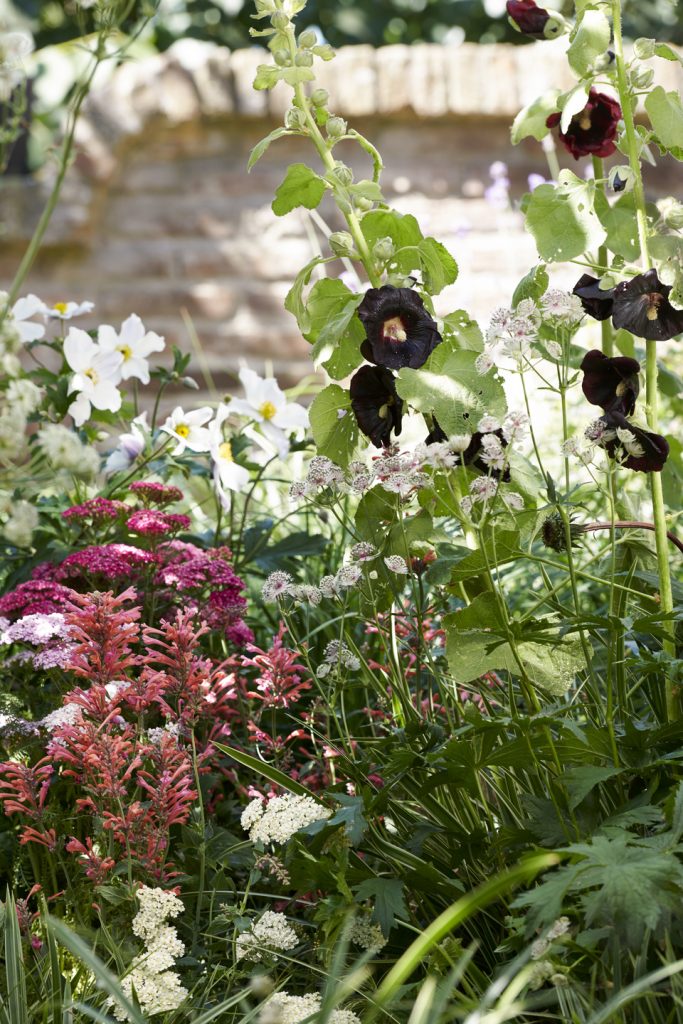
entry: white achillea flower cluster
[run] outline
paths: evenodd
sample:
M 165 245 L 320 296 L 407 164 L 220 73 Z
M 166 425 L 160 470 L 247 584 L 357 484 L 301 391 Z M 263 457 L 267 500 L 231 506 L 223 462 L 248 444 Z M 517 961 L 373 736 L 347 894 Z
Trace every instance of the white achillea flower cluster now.
M 260 961 L 270 953 L 290 950 L 296 947 L 299 941 L 296 931 L 289 925 L 284 914 L 271 911 L 266 911 L 257 922 L 253 924 L 251 930 L 240 934 L 236 941 L 236 954 L 237 960 L 245 958 L 252 961 Z
M 2 534 L 9 543 L 19 547 L 28 548 L 31 543 L 33 533 L 39 522 L 39 514 L 35 505 L 23 500 L 12 502 L 9 508 L 9 517 L 2 527 Z
M 133 963 L 130 972 L 121 980 L 121 986 L 128 999 L 132 998 L 133 989 L 144 1014 L 151 1016 L 177 1009 L 188 995 L 188 991 L 183 987 L 177 974 L 171 970 L 177 958 L 184 954 L 185 946 L 178 936 L 175 928 L 167 923 L 169 919 L 174 918 L 184 911 L 184 906 L 175 894 L 161 889 L 144 886 L 137 893 L 140 908 L 132 923 L 133 933 L 144 942 L 145 950 Z M 127 1020 L 126 1012 L 119 1006 L 114 1006 L 114 1016 L 119 1020 Z
M 551 289 L 542 296 L 540 304 L 545 318 L 550 319 L 561 325 L 569 327 L 580 322 L 584 315 L 584 311 L 579 297 L 572 293 L 557 289 Z
M 280 991 L 272 996 L 263 1007 L 259 1024 L 300 1024 L 321 1010 L 321 997 L 316 993 L 310 993 L 303 996 L 293 996 L 284 991 Z M 361 1024 L 360 1018 L 350 1010 L 344 1009 L 334 1009 L 327 1018 L 328 1024 Z
M 374 954 L 378 953 L 385 946 L 387 941 L 383 934 L 381 927 L 377 924 L 373 923 L 369 915 L 365 914 L 357 917 L 354 922 L 349 935 L 350 941 L 355 945 L 365 950 Z
M 319 804 L 311 797 L 287 793 L 270 799 L 266 804 L 258 796 L 248 804 L 241 817 L 241 823 L 244 830 L 248 832 L 252 842 L 284 844 L 299 830 L 314 822 L 329 818 L 332 812 Z
M 331 673 L 336 669 L 347 669 L 353 671 L 360 669 L 361 663 L 358 658 L 343 641 L 334 640 L 326 645 L 323 657 L 323 664 L 319 667 L 317 672 L 318 676 L 323 678 Z

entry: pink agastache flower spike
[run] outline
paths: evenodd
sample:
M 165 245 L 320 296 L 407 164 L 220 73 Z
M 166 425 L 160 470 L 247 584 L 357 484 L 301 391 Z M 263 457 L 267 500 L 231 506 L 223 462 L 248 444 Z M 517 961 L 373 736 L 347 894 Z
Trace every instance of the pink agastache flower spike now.
M 72 672 L 92 683 L 102 686 L 125 677 L 127 670 L 138 664 L 138 656 L 132 653 L 131 646 L 138 641 L 140 612 L 138 607 L 130 608 L 124 607 L 136 598 L 135 591 L 131 587 L 115 598 L 111 591 L 103 594 L 97 592 L 83 595 L 73 594 L 71 612 L 65 617 L 71 632 L 71 639 L 76 645 L 71 655 L 69 667 Z
M 258 670 L 256 681 L 256 690 L 247 692 L 248 697 L 262 701 L 265 707 L 278 707 L 287 708 L 301 698 L 302 692 L 311 688 L 311 683 L 303 679 L 301 673 L 306 673 L 306 668 L 298 662 L 299 654 L 284 645 L 285 624 L 281 623 L 278 633 L 273 639 L 271 646 L 267 652 L 249 643 L 247 650 L 256 656 L 249 658 L 242 655 L 240 662 L 243 668 L 252 667 Z

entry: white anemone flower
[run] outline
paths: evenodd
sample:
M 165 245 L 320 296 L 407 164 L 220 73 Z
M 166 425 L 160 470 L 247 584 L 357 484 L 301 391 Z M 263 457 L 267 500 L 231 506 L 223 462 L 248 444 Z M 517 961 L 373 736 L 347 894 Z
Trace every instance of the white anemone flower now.
M 44 308 L 43 302 L 35 294 L 29 294 L 15 302 L 8 314 L 7 319 L 8 323 L 16 332 L 22 343 L 25 343 L 41 339 L 45 334 L 45 329 L 43 325 L 31 321 L 32 317 L 43 312 Z
M 145 386 L 150 380 L 148 356 L 155 352 L 161 352 L 165 346 L 164 338 L 152 331 L 146 331 L 142 321 L 137 315 L 132 314 L 122 324 L 118 333 L 109 325 L 100 326 L 98 333 L 98 341 L 104 351 L 118 351 L 123 359 L 121 370 L 122 379 L 138 378 Z
M 274 378 L 261 378 L 255 371 L 243 367 L 239 372 L 239 377 L 245 392 L 245 398 L 232 398 L 226 407 L 230 413 L 236 413 L 247 416 L 258 424 L 265 437 L 276 445 L 280 458 L 284 458 L 289 450 L 288 438 L 294 431 L 308 427 L 308 413 L 304 407 L 296 403 L 288 403 L 286 397 Z
M 127 470 L 145 449 L 150 427 L 147 422 L 147 413 L 146 411 L 131 421 L 131 432 L 120 434 L 118 445 L 110 454 L 105 465 L 105 473 L 113 473 Z
M 94 303 L 91 301 L 85 301 L 81 303 L 59 301 L 50 306 L 45 305 L 43 312 L 45 316 L 51 319 L 58 319 L 64 321 L 89 313 L 94 309 Z
M 175 438 L 179 443 L 173 451 L 172 455 L 181 455 L 187 447 L 193 452 L 201 453 L 209 451 L 210 445 L 210 433 L 206 425 L 213 415 L 213 410 L 206 406 L 186 413 L 179 405 L 172 412 L 160 429 Z
M 209 449 L 213 462 L 213 474 L 216 491 L 224 507 L 229 503 L 225 490 L 239 492 L 249 483 L 250 475 L 248 470 L 234 461 L 232 445 L 231 441 L 223 436 L 223 423 L 230 413 L 228 407 L 223 404 L 218 408 L 215 417 L 209 425 L 210 443 Z
M 74 372 L 70 385 L 71 390 L 80 392 L 68 410 L 74 419 L 76 426 L 81 426 L 91 415 L 91 406 L 99 410 L 118 411 L 122 403 L 122 398 L 117 386 L 121 378 L 121 366 L 123 359 L 120 353 L 104 351 L 84 330 L 71 327 L 64 343 L 64 355 L 69 366 Z

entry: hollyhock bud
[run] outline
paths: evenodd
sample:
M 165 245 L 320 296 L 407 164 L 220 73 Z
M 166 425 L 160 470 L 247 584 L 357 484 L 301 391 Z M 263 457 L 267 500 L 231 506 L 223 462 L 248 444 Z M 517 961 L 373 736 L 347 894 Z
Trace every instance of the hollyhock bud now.
M 622 111 L 618 102 L 611 97 L 592 88 L 589 93 L 587 105 L 572 118 L 565 132 L 560 130 L 559 139 L 576 160 L 584 156 L 608 157 L 616 150 L 615 141 L 618 125 L 622 117 Z M 550 129 L 561 123 L 560 112 L 548 116 L 546 123 Z
M 516 29 L 522 33 L 536 39 L 548 39 L 557 37 L 567 29 L 563 18 L 558 14 L 537 6 L 535 0 L 508 0 L 506 7 L 507 13 L 511 22 Z
M 389 260 L 393 256 L 395 249 L 393 241 L 390 237 L 385 237 L 378 240 L 374 245 L 372 251 L 373 257 L 378 261 L 383 263 Z
M 307 51 L 298 52 L 295 58 L 295 63 L 297 67 L 308 67 L 312 66 L 314 58 L 313 59 L 313 54 Z
M 285 116 L 285 121 L 286 127 L 296 130 L 302 130 L 306 124 L 305 116 L 301 110 L 296 107 L 292 107 L 287 112 Z
M 354 253 L 354 242 L 353 238 L 349 232 L 341 231 L 331 233 L 328 240 L 331 249 L 334 254 L 341 257 L 351 257 Z
M 308 29 L 299 35 L 298 43 L 301 48 L 305 49 L 309 49 L 316 45 L 317 41 L 317 36 L 314 30 Z
M 312 93 L 310 99 L 312 104 L 317 107 L 323 107 L 327 104 L 329 97 L 327 90 L 323 88 L 317 88 Z
M 326 127 L 328 138 L 333 139 L 341 138 L 347 132 L 347 122 L 342 118 L 335 116 L 328 119 Z

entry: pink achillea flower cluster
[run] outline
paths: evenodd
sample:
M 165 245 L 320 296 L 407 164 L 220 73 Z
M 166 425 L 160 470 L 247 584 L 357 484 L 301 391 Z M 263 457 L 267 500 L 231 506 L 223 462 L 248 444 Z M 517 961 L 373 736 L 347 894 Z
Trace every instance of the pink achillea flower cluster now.
M 112 581 L 129 579 L 147 566 L 154 564 L 156 560 L 154 554 L 131 545 L 114 543 L 107 545 L 91 546 L 68 555 L 54 570 L 54 575 L 57 580 L 76 579 L 84 577 L 98 577 L 108 581 Z
M 182 500 L 184 496 L 182 491 L 178 487 L 171 485 L 167 485 L 153 481 L 137 481 L 130 484 L 128 489 L 146 506 L 162 506 Z
M 71 589 L 51 580 L 36 577 L 41 568 L 34 569 L 34 578 L 18 585 L 15 589 L 0 597 L 0 615 L 12 621 L 27 615 L 38 614 L 47 615 L 58 612 L 64 612 L 69 605 L 73 594 Z
M 63 613 L 35 613 L 24 616 L 11 624 L 5 619 L 0 619 L 0 644 L 27 644 L 39 650 L 23 650 L 5 659 L 5 665 L 17 660 L 22 663 L 29 662 L 36 668 L 47 669 L 56 667 L 65 668 L 68 664 L 73 645 L 70 642 L 70 631 Z
M 129 507 L 123 502 L 102 497 L 95 497 L 62 512 L 62 517 L 70 522 L 75 521 L 87 521 L 95 525 L 100 525 L 118 520 L 123 515 L 129 511 Z
M 190 528 L 191 520 L 187 515 L 175 513 L 166 513 L 158 510 L 148 509 L 142 509 L 133 513 L 127 520 L 127 527 L 130 532 L 143 536 L 156 537 L 175 533 L 181 530 L 186 530 Z
M 285 626 L 281 623 L 278 633 L 273 639 L 270 649 L 265 651 L 251 644 L 247 645 L 247 650 L 256 656 L 249 658 L 243 655 L 240 660 L 242 667 L 254 667 L 258 672 L 255 683 L 257 690 L 247 692 L 247 696 L 263 702 L 263 706 L 273 708 L 277 707 L 286 708 L 301 698 L 302 692 L 311 688 L 311 684 L 301 677 L 307 669 L 297 661 L 300 654 L 287 648 L 283 641 Z

